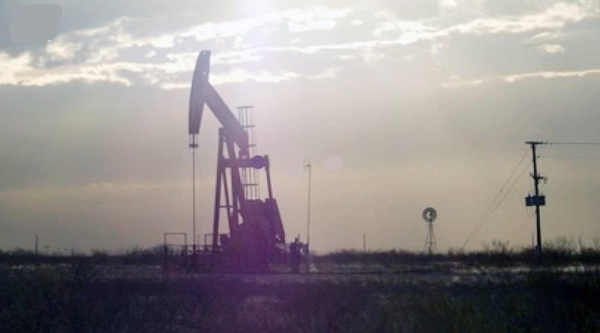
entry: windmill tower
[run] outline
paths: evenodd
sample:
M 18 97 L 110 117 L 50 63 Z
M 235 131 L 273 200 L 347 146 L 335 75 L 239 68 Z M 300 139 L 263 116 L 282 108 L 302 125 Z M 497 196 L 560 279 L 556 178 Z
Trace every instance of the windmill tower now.
M 430 255 L 437 250 L 435 235 L 434 230 L 434 223 L 437 217 L 437 213 L 435 209 L 430 206 L 423 211 L 422 216 L 424 220 L 427 225 L 427 231 L 425 243 L 425 251 Z

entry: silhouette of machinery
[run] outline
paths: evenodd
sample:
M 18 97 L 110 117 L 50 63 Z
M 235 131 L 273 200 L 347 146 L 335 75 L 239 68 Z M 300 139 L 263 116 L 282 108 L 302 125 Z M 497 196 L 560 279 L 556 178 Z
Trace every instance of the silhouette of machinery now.
M 196 248 L 195 243 L 191 262 L 206 266 L 213 270 L 256 271 L 264 271 L 281 256 L 282 251 L 285 247 L 285 233 L 277 202 L 273 196 L 270 174 L 269 159 L 267 155 L 249 156 L 250 148 L 248 134 L 209 81 L 210 63 L 210 51 L 204 50 L 199 55 L 194 73 L 191 90 L 189 112 L 189 145 L 193 150 L 198 147 L 198 136 L 205 104 L 211 110 L 222 126 L 219 130 L 217 172 L 216 177 L 214 211 L 212 234 L 205 235 L 205 245 Z M 264 200 L 246 197 L 240 172 L 249 168 L 264 169 L 266 174 L 268 197 Z M 223 232 L 221 225 L 221 216 L 225 216 L 229 233 Z

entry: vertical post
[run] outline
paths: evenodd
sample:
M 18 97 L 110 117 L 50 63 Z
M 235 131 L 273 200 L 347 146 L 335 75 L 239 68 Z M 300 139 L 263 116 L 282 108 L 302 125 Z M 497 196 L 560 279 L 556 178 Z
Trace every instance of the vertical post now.
M 192 150 L 192 183 L 193 187 L 192 208 L 193 217 L 192 215 L 193 233 L 192 237 L 193 243 L 193 252 L 196 252 L 196 242 L 195 238 L 196 234 L 196 200 L 195 179 L 196 181 L 195 172 L 196 169 L 195 164 L 196 159 L 195 156 L 195 152 L 198 146 L 197 139 L 197 134 L 191 134 L 189 140 L 189 146 Z
M 542 251 L 541 226 L 540 219 L 541 221 L 539 200 L 536 200 L 535 208 L 536 218 L 537 247 L 537 261 L 539 265 L 542 261 Z M 536 144 L 532 144 L 533 163 L 534 175 L 533 174 L 535 189 L 535 194 L 536 198 L 539 198 L 539 177 L 537 169 L 537 161 L 536 148 Z
M 432 222 L 429 222 L 428 225 L 427 247 L 428 251 L 428 255 L 431 256 L 433 252 L 434 242 L 434 235 L 433 226 Z
M 311 199 L 311 190 L 312 166 L 310 161 L 306 161 L 304 166 L 305 168 L 308 172 L 308 179 L 307 208 L 307 237 L 306 235 L 307 243 L 307 253 L 309 253 L 310 239 L 310 227 Z
M 193 252 L 196 252 L 196 194 L 195 169 L 196 171 L 195 164 L 196 159 L 195 156 L 195 149 L 193 149 L 192 152 L 192 156 L 193 164 L 192 162 L 193 174 L 193 226 L 193 245 L 192 243 Z
M 273 199 L 272 187 L 271 183 L 270 170 L 270 161 L 268 156 L 266 155 L 264 155 L 265 161 L 266 161 L 265 168 L 266 177 L 267 181 L 268 197 L 269 199 Z
M 214 210 L 213 223 L 212 246 L 212 251 L 214 255 L 217 247 L 218 242 L 219 226 L 220 209 L 221 189 L 222 177 L 224 173 L 223 168 L 223 147 L 225 138 L 224 129 L 220 127 L 219 132 L 218 154 L 217 171 L 215 187 L 215 197 Z
M 542 261 L 542 246 L 541 225 L 540 206 L 539 185 L 539 181 L 542 177 L 539 176 L 537 168 L 537 156 L 536 149 L 538 144 L 543 144 L 543 142 L 529 141 L 531 142 L 525 142 L 530 145 L 532 150 L 533 164 L 533 171 L 532 178 L 534 179 L 534 183 L 535 197 L 534 201 L 536 218 L 536 225 L 537 245 L 535 253 L 536 257 L 536 262 L 541 265 Z
M 366 235 L 367 234 L 363 233 L 363 252 L 366 252 Z

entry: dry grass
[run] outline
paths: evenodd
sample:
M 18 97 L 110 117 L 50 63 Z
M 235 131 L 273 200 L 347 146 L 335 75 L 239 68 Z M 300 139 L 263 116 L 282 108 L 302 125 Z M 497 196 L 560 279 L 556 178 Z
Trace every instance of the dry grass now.
M 475 284 L 438 284 L 398 279 L 394 281 L 385 278 L 363 279 L 359 276 L 327 277 L 316 279 L 296 279 L 292 276 L 250 276 L 184 275 L 147 277 L 139 276 L 107 278 L 100 273 L 100 267 L 81 264 L 61 270 L 49 269 L 4 271 L 0 276 L 0 332 L 287 332 L 596 332 L 600 330 L 600 272 L 588 269 L 574 274 L 539 272 L 527 273 L 522 280 L 507 278 L 501 281 Z

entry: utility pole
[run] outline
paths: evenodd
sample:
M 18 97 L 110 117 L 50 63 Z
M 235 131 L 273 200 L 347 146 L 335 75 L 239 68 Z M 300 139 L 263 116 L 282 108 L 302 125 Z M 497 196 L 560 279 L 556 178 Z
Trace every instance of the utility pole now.
M 537 245 L 535 250 L 536 262 L 540 265 L 542 262 L 542 247 L 541 224 L 540 207 L 545 205 L 545 196 L 539 194 L 539 181 L 545 179 L 545 177 L 540 176 L 537 169 L 537 154 L 536 150 L 537 146 L 542 144 L 546 144 L 546 142 L 534 141 L 527 141 L 526 144 L 530 145 L 532 150 L 533 162 L 533 173 L 531 176 L 534 181 L 534 196 L 528 195 L 526 198 L 526 206 L 535 206 L 536 222 Z
M 366 233 L 364 233 L 363 236 L 363 252 L 366 252 Z
M 307 250 L 307 254 L 309 253 L 310 239 L 310 226 L 311 194 L 311 184 L 312 172 L 312 168 L 311 161 L 307 160 L 304 165 L 305 168 L 308 172 L 308 188 L 307 201 L 308 199 L 307 208 L 307 231 L 306 240 L 307 244 L 306 248 Z

